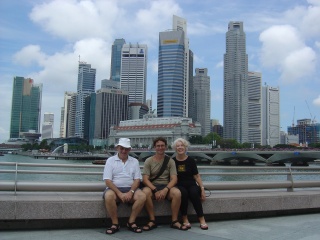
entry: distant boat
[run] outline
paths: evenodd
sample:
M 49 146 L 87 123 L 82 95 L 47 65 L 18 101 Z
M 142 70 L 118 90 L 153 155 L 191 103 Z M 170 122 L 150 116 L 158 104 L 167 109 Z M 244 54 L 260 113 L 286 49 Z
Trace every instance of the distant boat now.
M 93 159 L 92 164 L 101 165 L 105 165 L 106 161 L 107 160 L 94 160 Z

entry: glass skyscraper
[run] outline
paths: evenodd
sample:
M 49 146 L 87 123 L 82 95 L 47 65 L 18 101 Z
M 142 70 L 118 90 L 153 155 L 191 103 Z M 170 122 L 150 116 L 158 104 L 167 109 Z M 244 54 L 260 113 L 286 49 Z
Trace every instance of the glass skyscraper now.
M 14 77 L 13 82 L 12 106 L 11 113 L 10 138 L 17 138 L 21 137 L 21 133 L 24 132 L 34 131 L 35 133 L 39 133 L 40 127 L 41 110 L 42 90 L 42 84 L 34 84 L 33 79 L 21 77 Z
M 88 64 L 84 62 L 79 62 L 78 75 L 77 93 L 76 100 L 76 107 L 75 136 L 83 138 L 84 136 L 84 126 L 85 106 L 85 98 L 95 91 L 96 69 L 91 68 L 91 64 Z
M 248 57 L 246 53 L 246 36 L 243 29 L 243 22 L 234 21 L 236 22 L 230 22 L 228 26 L 228 30 L 226 34 L 226 52 L 224 55 L 224 107 L 223 111 L 224 121 L 224 139 L 234 139 L 241 143 L 248 142 Z
M 177 16 L 173 16 L 173 30 L 162 32 L 159 33 L 159 47 L 158 70 L 158 85 L 157 108 L 157 113 L 158 117 L 189 117 L 189 106 L 192 102 L 192 97 L 190 97 L 190 75 L 192 78 L 192 67 L 190 55 L 193 53 L 189 49 L 189 41 L 187 37 L 187 33 L 186 20 Z
M 111 64 L 110 79 L 117 82 L 120 82 L 121 66 L 121 53 L 123 45 L 126 43 L 124 39 L 123 38 L 121 39 L 115 39 L 115 40 L 112 46 L 111 60 Z

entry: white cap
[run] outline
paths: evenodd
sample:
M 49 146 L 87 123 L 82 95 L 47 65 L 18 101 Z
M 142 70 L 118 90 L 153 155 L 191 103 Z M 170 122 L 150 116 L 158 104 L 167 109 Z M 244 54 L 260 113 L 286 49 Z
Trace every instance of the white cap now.
M 119 145 L 125 148 L 131 148 L 130 141 L 130 139 L 128 138 L 120 138 L 119 141 L 119 143 L 115 145 L 115 147 L 119 146 Z

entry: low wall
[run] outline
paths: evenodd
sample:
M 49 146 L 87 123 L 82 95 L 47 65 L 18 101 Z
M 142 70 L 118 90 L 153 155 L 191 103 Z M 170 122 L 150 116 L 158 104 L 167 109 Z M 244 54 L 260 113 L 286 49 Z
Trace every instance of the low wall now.
M 47 229 L 54 228 L 85 227 L 104 227 L 110 219 L 106 216 L 104 204 L 101 192 L 74 192 L 70 193 L 62 192 L 20 192 L 16 193 L 3 191 L 0 195 L 0 230 L 12 229 L 43 228 Z M 229 219 L 272 216 L 301 213 L 320 212 L 320 192 L 317 190 L 299 190 L 294 192 L 290 192 L 281 190 L 253 190 L 251 191 L 212 191 L 212 194 L 203 204 L 205 214 L 208 221 L 212 220 Z M 171 220 L 170 215 L 171 215 L 170 204 L 167 200 L 160 202 L 155 202 L 155 213 L 157 217 L 157 222 L 169 224 Z M 130 213 L 131 207 L 125 204 L 120 204 L 118 211 L 120 220 L 123 225 L 126 221 Z M 144 209 L 137 220 L 138 223 L 145 223 L 148 217 Z M 196 221 L 196 215 L 190 203 L 189 209 L 190 221 Z

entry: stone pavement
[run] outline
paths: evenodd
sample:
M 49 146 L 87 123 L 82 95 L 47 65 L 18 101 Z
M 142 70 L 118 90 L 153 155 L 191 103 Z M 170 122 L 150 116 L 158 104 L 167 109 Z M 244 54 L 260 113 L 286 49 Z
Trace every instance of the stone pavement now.
M 139 234 L 133 233 L 128 230 L 123 226 L 119 232 L 113 235 L 105 235 L 105 229 L 99 228 L 84 229 L 40 230 L 0 231 L 0 240 L 56 240 L 60 239 L 67 240 L 84 240 L 88 239 L 103 240 L 141 240 L 145 239 L 160 240 L 166 239 L 173 240 L 230 240 L 263 240 L 267 239 L 274 240 L 320 240 L 320 212 L 313 214 L 293 215 L 276 217 L 234 220 L 208 222 L 209 230 L 205 231 L 200 229 L 198 223 L 192 223 L 192 228 L 187 231 L 180 231 L 175 229 L 171 229 L 168 225 L 160 225 L 157 229 Z

